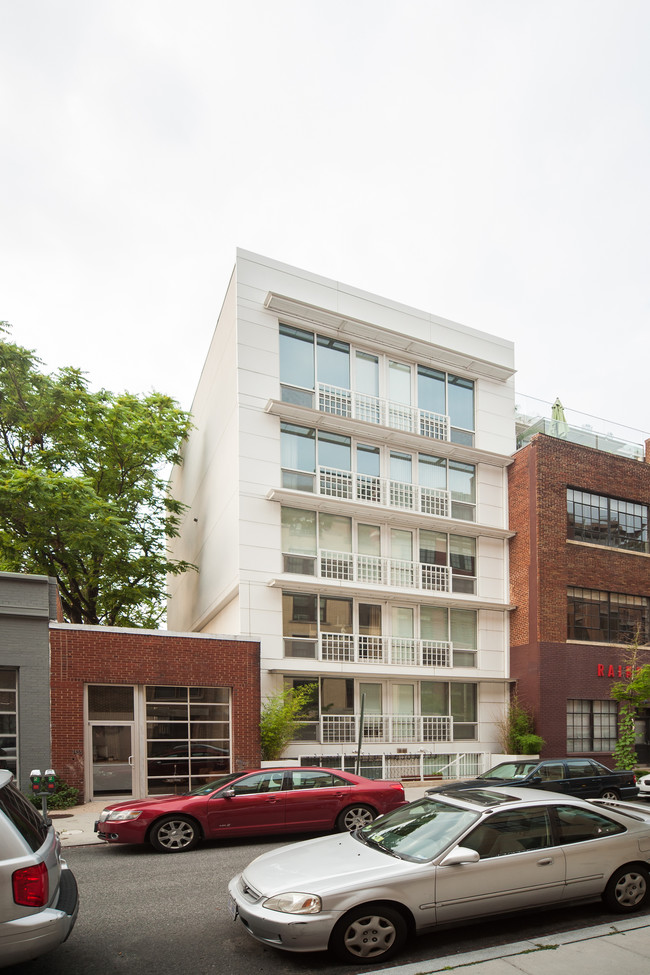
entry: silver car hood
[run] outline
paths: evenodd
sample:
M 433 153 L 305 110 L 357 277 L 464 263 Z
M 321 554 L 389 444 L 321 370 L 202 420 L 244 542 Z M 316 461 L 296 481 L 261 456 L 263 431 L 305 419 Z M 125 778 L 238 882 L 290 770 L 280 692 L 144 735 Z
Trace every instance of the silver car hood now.
M 264 854 L 252 861 L 245 869 L 242 876 L 245 883 L 265 896 L 291 891 L 302 891 L 324 895 L 333 891 L 341 891 L 349 887 L 372 886 L 375 881 L 384 883 L 402 876 L 407 876 L 423 868 L 423 864 L 402 860 L 367 846 L 349 833 L 327 836 L 282 847 Z

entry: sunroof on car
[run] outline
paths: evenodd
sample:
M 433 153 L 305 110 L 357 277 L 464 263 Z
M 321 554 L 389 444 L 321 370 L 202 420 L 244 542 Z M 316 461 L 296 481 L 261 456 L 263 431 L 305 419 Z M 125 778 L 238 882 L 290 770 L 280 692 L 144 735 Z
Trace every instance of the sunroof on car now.
M 492 791 L 488 789 L 471 789 L 457 790 L 452 787 L 436 793 L 437 796 L 443 795 L 461 801 L 468 801 L 483 806 L 497 806 L 518 801 L 515 797 L 503 793 L 501 789 Z

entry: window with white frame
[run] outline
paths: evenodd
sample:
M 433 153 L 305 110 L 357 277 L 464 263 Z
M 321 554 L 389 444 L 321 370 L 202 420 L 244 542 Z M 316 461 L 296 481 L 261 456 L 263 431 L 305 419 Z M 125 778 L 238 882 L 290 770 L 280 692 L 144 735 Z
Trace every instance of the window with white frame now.
M 475 381 L 421 364 L 412 364 L 360 349 L 351 349 L 350 345 L 335 338 L 317 334 L 285 323 L 279 323 L 281 397 L 283 401 L 318 408 L 337 415 L 352 416 L 371 422 L 380 423 L 470 446 L 474 444 L 475 416 Z M 449 416 L 451 425 L 447 435 L 444 428 L 437 425 L 435 418 Z M 388 402 L 388 414 L 382 413 L 381 398 Z
M 0 767 L 8 769 L 17 777 L 17 671 L 13 669 L 0 669 Z
M 427 605 L 403 607 L 343 597 L 284 591 L 282 595 L 284 651 L 285 657 L 301 657 L 339 663 L 354 662 L 371 665 L 384 664 L 425 667 L 477 667 L 477 611 Z
M 281 422 L 281 439 L 282 487 L 349 500 L 364 501 L 469 521 L 476 521 L 476 465 L 428 454 L 389 449 L 354 440 L 346 435 Z M 448 493 L 451 506 L 445 500 Z

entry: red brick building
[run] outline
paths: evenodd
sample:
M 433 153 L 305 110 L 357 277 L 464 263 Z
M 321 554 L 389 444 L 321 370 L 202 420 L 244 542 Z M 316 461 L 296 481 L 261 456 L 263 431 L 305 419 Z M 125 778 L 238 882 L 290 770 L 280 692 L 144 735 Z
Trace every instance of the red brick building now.
M 51 734 L 53 767 L 66 782 L 80 789 L 80 798 L 85 800 L 185 791 L 223 772 L 260 764 L 259 719 L 260 712 L 259 643 L 212 636 L 50 623 Z
M 521 702 L 531 706 L 535 719 L 535 731 L 545 739 L 545 757 L 568 754 L 595 756 L 609 765 L 617 734 L 617 707 L 611 696 L 611 687 L 624 673 L 631 640 L 639 633 L 639 663 L 650 662 L 650 553 L 648 545 L 648 512 L 650 508 L 650 466 L 647 449 L 644 462 L 539 433 L 515 454 L 509 473 L 510 527 L 517 533 L 510 541 L 511 602 L 516 606 L 511 618 L 511 673 Z M 650 743 L 646 716 L 640 716 L 638 727 L 641 739 Z

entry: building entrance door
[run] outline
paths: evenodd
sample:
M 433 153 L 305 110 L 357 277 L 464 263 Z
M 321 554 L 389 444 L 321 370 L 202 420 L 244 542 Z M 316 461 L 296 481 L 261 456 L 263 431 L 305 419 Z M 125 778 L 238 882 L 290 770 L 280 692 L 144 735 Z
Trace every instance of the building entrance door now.
M 129 797 L 133 795 L 133 779 L 134 761 L 133 757 L 134 723 L 126 724 L 91 724 L 91 734 L 92 764 L 92 784 L 93 798 L 101 798 L 106 796 Z

